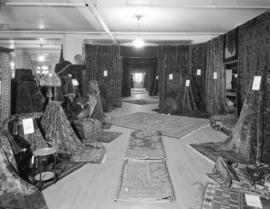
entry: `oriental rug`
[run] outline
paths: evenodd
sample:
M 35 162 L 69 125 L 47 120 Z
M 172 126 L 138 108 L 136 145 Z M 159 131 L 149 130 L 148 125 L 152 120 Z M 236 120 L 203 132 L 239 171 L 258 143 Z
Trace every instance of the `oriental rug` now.
M 130 103 L 140 105 L 157 104 L 159 103 L 158 99 L 157 101 L 151 100 L 138 99 L 136 100 L 123 100 L 122 102 Z
M 228 188 L 221 187 L 216 184 L 208 183 L 207 183 L 205 187 L 205 189 L 202 202 L 201 209 L 243 209 L 244 203 L 244 196 L 241 192 L 233 191 Z
M 116 139 L 117 138 L 121 135 L 123 134 L 119 132 L 109 131 L 104 131 L 97 133 L 93 134 L 90 136 L 89 137 L 86 141 L 90 140 L 92 141 L 96 141 L 100 142 L 109 143 Z M 85 141 L 84 139 L 83 142 Z
M 169 174 L 167 168 L 165 161 L 135 161 L 125 160 L 122 170 L 122 174 L 119 188 L 117 196 L 116 201 L 144 202 L 166 202 L 173 201 L 175 197 Z
M 54 179 L 54 178 L 48 181 L 43 182 L 37 181 L 35 182 L 35 186 L 43 190 L 56 183 L 60 180 L 67 176 L 76 171 L 85 165 L 87 163 L 74 162 L 68 161 L 64 161 L 62 162 L 58 162 L 55 167 L 56 168 L 49 168 L 45 170 L 50 170 L 54 172 L 56 176 L 56 179 Z M 51 164 L 50 166 L 52 166 Z
M 244 164 L 250 164 L 250 162 L 249 162 L 238 154 L 234 152 L 231 150 L 226 149 L 226 145 L 225 142 L 207 142 L 209 143 L 193 144 L 189 144 L 190 147 L 204 156 L 205 156 L 213 162 L 217 162 L 215 161 L 219 158 L 217 157 L 222 157 L 226 160 L 228 160 L 232 162 L 236 162 Z
M 154 159 L 162 159 L 166 158 L 162 140 L 159 132 L 158 131 L 154 132 L 140 131 L 133 131 L 129 140 L 129 142 L 126 154 L 126 158 L 129 159 L 143 160 Z
M 162 135 L 171 136 L 169 137 L 179 138 L 184 136 L 195 130 L 204 126 L 208 124 L 208 120 L 204 119 L 195 118 L 179 116 L 164 115 L 158 114 L 138 112 L 128 115 L 123 116 L 121 117 L 113 118 L 109 121 L 115 125 L 138 130 L 159 130 Z

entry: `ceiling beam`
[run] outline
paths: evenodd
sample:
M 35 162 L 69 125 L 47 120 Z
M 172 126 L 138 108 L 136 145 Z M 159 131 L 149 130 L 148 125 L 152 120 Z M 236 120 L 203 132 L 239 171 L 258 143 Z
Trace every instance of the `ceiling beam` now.
M 128 3 L 130 2 L 124 3 L 102 2 L 98 2 L 98 6 L 106 7 L 117 6 L 124 7 L 122 6 L 135 7 L 174 7 L 186 9 L 260 9 L 264 10 L 266 9 L 270 9 L 270 5 L 258 5 L 232 4 L 226 5 L 213 3 L 211 4 L 192 4 L 174 3 L 153 3 L 149 4 L 139 3 L 140 4 L 134 3 Z M 84 0 L 85 3 L 62 3 L 40 2 L 6 2 L 5 5 L 10 6 L 32 6 L 51 7 L 91 7 L 91 11 L 92 9 L 96 10 L 96 8 L 90 1 Z
M 83 0 L 89 11 L 93 14 L 104 30 L 110 38 L 115 44 L 118 44 L 117 41 L 114 36 L 111 32 L 109 28 L 106 24 L 105 22 L 99 13 L 96 7 L 89 0 Z

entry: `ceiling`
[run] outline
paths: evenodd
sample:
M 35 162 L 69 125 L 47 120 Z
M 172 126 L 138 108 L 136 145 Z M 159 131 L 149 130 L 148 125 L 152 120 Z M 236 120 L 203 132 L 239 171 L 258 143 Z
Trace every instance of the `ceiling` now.
M 28 50 L 37 48 L 50 51 L 59 50 L 60 46 L 63 41 L 63 36 L 69 34 L 84 36 L 88 40 L 101 42 L 123 44 L 131 42 L 138 35 L 137 28 L 137 20 L 135 15 L 142 15 L 140 22 L 140 36 L 149 43 L 156 44 L 164 42 L 184 42 L 189 41 L 195 43 L 203 42 L 224 33 L 270 9 L 270 0 L 165 0 L 75 0 L 1 0 L 0 11 L 0 46 L 11 47 L 16 43 L 16 49 L 24 49 Z

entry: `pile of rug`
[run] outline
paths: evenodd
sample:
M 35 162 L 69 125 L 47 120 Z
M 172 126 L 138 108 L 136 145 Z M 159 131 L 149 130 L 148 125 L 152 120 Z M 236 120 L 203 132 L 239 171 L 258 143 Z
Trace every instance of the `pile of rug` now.
M 169 137 L 179 138 L 184 136 L 195 130 L 204 126 L 208 124 L 208 120 L 204 119 L 187 117 L 179 116 L 175 116 L 158 114 L 146 113 L 142 112 L 138 112 L 132 114 L 116 118 L 112 118 L 109 122 L 116 125 L 137 130 L 153 130 L 151 131 L 159 130 L 162 135 L 171 136 Z
M 166 163 L 165 153 L 161 137 L 160 132 L 156 131 L 135 131 L 131 133 L 131 136 L 126 154 L 126 159 L 123 165 L 119 188 L 116 199 L 116 201 L 146 202 L 164 202 L 173 201 L 175 198 L 173 189 L 169 174 Z
M 75 133 L 72 128 L 62 108 L 60 102 L 54 101 L 48 102 L 48 104 L 44 113 L 41 123 L 42 128 L 45 134 L 46 139 L 49 145 L 57 149 L 57 153 L 63 153 L 72 155 L 72 160 L 76 162 L 101 163 L 106 153 L 106 148 L 100 145 L 98 150 L 96 147 L 90 146 L 89 147 L 85 145 L 80 141 Z

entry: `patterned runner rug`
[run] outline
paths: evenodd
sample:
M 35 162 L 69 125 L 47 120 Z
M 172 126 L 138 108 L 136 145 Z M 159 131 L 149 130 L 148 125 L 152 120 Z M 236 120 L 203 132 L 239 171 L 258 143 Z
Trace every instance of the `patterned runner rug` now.
M 127 148 L 126 158 L 131 159 L 143 160 L 148 159 L 164 159 L 165 157 L 165 153 L 162 140 L 159 132 L 133 131 L 129 140 L 128 149 Z
M 179 138 L 186 135 L 191 132 L 203 126 L 208 125 L 209 121 L 205 119 L 187 117 L 179 116 L 172 116 L 157 114 L 138 112 L 132 114 L 120 117 L 113 118 L 109 121 L 115 125 L 129 128 L 139 130 L 158 130 L 164 135 L 172 137 Z
M 116 201 L 147 202 L 168 202 L 174 200 L 174 193 L 171 182 L 168 172 L 166 164 L 164 161 L 134 161 L 126 160 L 124 163 L 122 173 L 119 190 L 117 196 Z
M 159 101 L 147 100 L 142 99 L 138 99 L 136 100 L 123 100 L 123 102 L 135 104 L 140 105 L 157 104 L 159 103 Z

